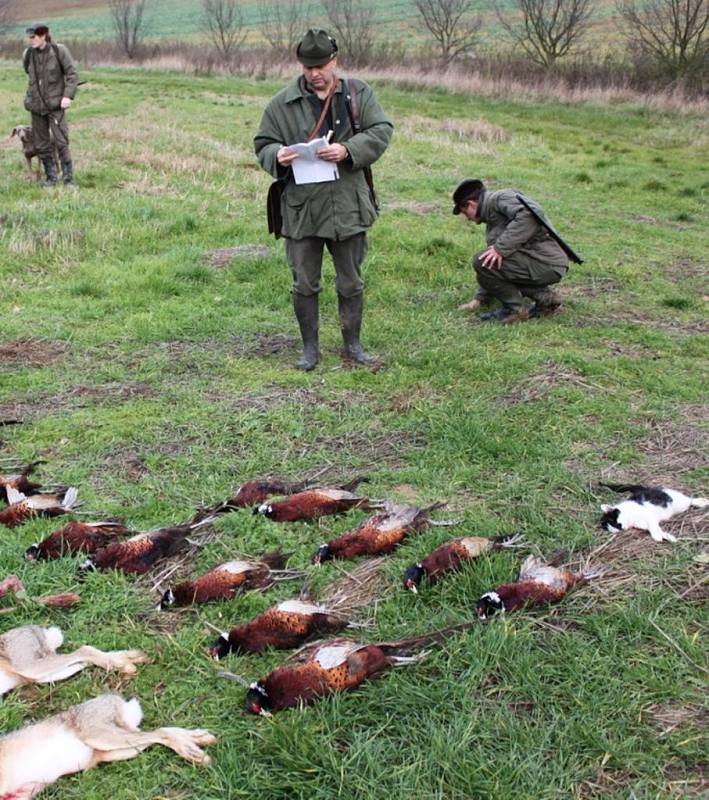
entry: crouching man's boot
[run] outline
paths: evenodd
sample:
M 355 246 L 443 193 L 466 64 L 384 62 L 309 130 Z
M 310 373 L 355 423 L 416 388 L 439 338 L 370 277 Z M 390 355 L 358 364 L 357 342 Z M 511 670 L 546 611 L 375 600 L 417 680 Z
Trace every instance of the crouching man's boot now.
M 306 296 L 293 292 L 293 304 L 295 313 L 300 329 L 303 345 L 303 354 L 296 364 L 297 368 L 306 371 L 314 369 L 319 359 L 319 298 L 318 294 Z
M 39 184 L 44 187 L 51 187 L 56 185 L 58 178 L 56 164 L 52 157 L 49 157 L 42 160 L 46 178 Z
M 63 183 L 67 186 L 74 187 L 73 162 L 69 159 L 65 160 L 62 160 L 61 165 L 62 171 Z
M 371 365 L 377 360 L 365 352 L 360 342 L 360 338 L 363 310 L 363 293 L 350 297 L 344 297 L 338 293 L 339 314 L 344 346 L 344 356 L 360 365 Z

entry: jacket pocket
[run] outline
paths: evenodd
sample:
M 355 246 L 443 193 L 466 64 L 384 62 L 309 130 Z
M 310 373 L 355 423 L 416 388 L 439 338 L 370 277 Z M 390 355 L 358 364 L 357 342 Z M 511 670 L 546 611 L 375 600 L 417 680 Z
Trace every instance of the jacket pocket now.
M 357 194 L 357 200 L 359 208 L 360 223 L 365 226 L 369 227 L 374 223 L 377 217 L 376 207 L 372 201 L 368 186 L 363 189 L 358 187 Z

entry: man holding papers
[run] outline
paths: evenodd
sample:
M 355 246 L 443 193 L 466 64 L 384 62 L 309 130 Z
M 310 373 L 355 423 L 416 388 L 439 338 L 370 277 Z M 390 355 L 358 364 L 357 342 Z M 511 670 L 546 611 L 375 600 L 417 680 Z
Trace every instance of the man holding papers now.
M 337 77 L 337 42 L 323 30 L 310 29 L 295 50 L 303 73 L 271 100 L 265 110 L 254 142 L 260 165 L 276 179 L 268 198 L 280 198 L 280 208 L 276 208 L 274 234 L 285 238 L 287 260 L 293 274 L 293 302 L 303 341 L 303 354 L 297 365 L 299 369 L 312 370 L 319 360 L 319 298 L 323 251 L 326 246 L 333 259 L 345 358 L 364 365 L 373 361 L 360 344 L 364 285 L 360 269 L 368 249 L 366 231 L 376 220 L 377 210 L 369 168 L 386 150 L 394 129 L 370 88 L 364 81 Z

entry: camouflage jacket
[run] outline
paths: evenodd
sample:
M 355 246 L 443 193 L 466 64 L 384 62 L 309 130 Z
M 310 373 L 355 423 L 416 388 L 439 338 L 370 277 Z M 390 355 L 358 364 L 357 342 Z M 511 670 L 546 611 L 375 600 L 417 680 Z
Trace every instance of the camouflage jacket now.
M 78 73 L 70 52 L 64 45 L 49 43 L 41 50 L 27 47 L 23 55 L 23 67 L 30 78 L 24 104 L 28 111 L 38 114 L 46 114 L 59 108 L 62 97 L 74 98 L 78 84 Z
M 290 167 L 285 168 L 278 164 L 276 155 L 281 146 L 305 141 L 317 121 L 302 75 L 278 93 L 266 107 L 254 140 L 256 154 L 261 165 L 271 176 L 285 180 L 285 188 L 281 199 L 282 235 L 295 239 L 316 236 L 334 240 L 346 239 L 369 228 L 376 219 L 377 211 L 370 195 L 363 169 L 376 161 L 387 148 L 393 132 L 393 126 L 379 104 L 371 88 L 361 80 L 349 81 L 349 85 L 357 92 L 357 107 L 361 128 L 358 134 L 353 131 L 343 92 L 343 81 L 339 81 L 332 103 L 334 135 L 331 141 L 344 144 L 349 153 L 349 159 L 338 164 L 339 180 L 314 184 L 295 184 Z

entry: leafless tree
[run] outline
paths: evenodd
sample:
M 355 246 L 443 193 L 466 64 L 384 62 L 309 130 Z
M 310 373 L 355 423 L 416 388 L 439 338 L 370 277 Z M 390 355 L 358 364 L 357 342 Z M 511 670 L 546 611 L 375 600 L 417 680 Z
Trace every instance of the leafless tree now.
M 321 0 L 322 5 L 328 19 L 331 33 L 335 35 L 341 52 L 345 55 L 348 61 L 356 65 L 366 64 L 371 58 L 374 48 L 374 31 L 376 19 L 376 6 L 369 0 Z
M 517 44 L 519 44 L 532 61 L 545 68 L 553 67 L 557 60 L 573 52 L 577 47 L 588 30 L 595 7 L 595 0 L 514 0 L 514 5 L 521 14 L 521 19 L 511 19 L 500 6 L 496 5 L 497 14 L 502 26 Z
M 673 79 L 680 79 L 690 75 L 698 69 L 709 67 L 709 39 L 707 35 L 709 23 L 709 0 L 644 0 L 640 4 L 633 0 L 619 0 L 618 9 L 625 22 L 626 35 L 630 45 L 657 65 L 665 75 Z
M 228 61 L 233 57 L 236 51 L 246 38 L 245 23 L 239 0 L 202 0 L 202 18 L 205 29 L 207 30 L 219 56 Z
M 15 0 L 0 0 L 0 33 L 4 33 L 14 20 Z
M 454 59 L 471 51 L 476 41 L 481 23 L 479 16 L 471 14 L 476 0 L 414 0 L 423 25 L 428 31 L 435 42 L 443 65 L 448 66 Z
M 309 19 L 311 12 L 311 5 L 309 0 L 263 0 L 260 4 L 260 23 L 263 36 L 275 51 L 292 53 L 296 47 L 303 33 L 303 20 Z
M 119 45 L 130 59 L 134 58 L 145 36 L 147 25 L 147 21 L 145 16 L 146 0 L 108 0 L 109 10 L 117 41 Z

